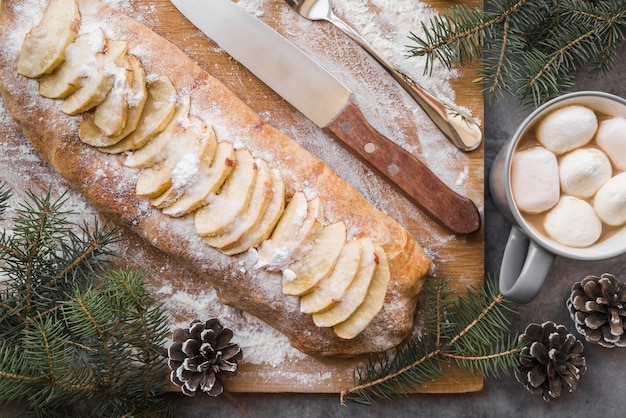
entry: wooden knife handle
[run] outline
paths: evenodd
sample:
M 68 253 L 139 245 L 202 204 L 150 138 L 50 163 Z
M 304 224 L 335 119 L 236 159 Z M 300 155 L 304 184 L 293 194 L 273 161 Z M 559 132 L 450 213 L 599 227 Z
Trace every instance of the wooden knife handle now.
M 408 152 L 381 134 L 368 123 L 358 107 L 351 102 L 324 128 L 336 137 L 356 155 L 367 162 L 393 183 L 413 202 L 424 211 L 441 224 L 457 234 L 469 234 L 477 231 L 481 225 L 480 215 L 474 203 L 469 199 L 460 195 L 451 189 L 428 168 L 425 164 Z

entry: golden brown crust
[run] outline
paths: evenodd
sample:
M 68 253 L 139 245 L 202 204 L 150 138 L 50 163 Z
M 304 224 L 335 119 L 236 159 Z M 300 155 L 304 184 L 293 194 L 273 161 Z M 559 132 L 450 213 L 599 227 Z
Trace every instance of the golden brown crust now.
M 220 140 L 238 140 L 255 155 L 283 173 L 288 197 L 296 190 L 305 190 L 320 197 L 324 203 L 324 212 L 329 222 L 344 220 L 351 238 L 367 234 L 389 257 L 391 280 L 384 307 L 365 330 L 353 340 L 341 340 L 329 329 L 317 328 L 308 315 L 300 313 L 297 298 L 281 295 L 280 275 L 254 269 L 251 254 L 228 256 L 204 244 L 195 233 L 192 217 L 170 218 L 151 207 L 149 201 L 135 195 L 136 170 L 124 167 L 122 156 L 106 154 L 80 142 L 77 131 L 80 116 L 67 116 L 61 112 L 60 102 L 41 97 L 37 91 L 37 81 L 20 76 L 15 70 L 18 51 L 16 37 L 28 29 L 18 26 L 22 20 L 12 8 L 16 2 L 3 0 L 0 13 L 1 76 L 0 87 L 5 105 L 39 154 L 104 214 L 119 224 L 128 227 L 155 247 L 173 256 L 219 290 L 224 303 L 253 314 L 283 332 L 296 348 L 313 355 L 348 357 L 392 348 L 406 338 L 412 329 L 416 299 L 431 261 L 404 228 L 366 201 L 359 192 L 340 178 L 325 164 L 280 132 L 267 124 L 220 82 L 201 69 L 179 49 L 144 26 L 101 4 L 96 0 L 78 0 L 83 23 L 82 32 L 99 20 L 112 39 L 123 39 L 129 41 L 129 50 L 141 60 L 147 75 L 167 75 L 181 94 L 191 94 L 191 112 L 213 125 Z

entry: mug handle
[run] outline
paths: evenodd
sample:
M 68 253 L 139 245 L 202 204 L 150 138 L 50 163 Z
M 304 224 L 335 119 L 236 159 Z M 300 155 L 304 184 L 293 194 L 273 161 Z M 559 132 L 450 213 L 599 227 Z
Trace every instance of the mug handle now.
M 518 226 L 512 226 L 504 253 L 500 271 L 499 284 L 500 291 L 503 296 L 518 303 L 528 303 L 534 298 L 542 287 L 556 256 L 547 251 L 530 240 Z

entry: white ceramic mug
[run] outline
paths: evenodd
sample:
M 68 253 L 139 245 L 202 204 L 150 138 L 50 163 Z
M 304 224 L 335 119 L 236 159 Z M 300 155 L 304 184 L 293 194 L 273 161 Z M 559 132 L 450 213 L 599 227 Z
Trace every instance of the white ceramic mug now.
M 499 285 L 502 295 L 517 302 L 526 303 L 534 298 L 543 285 L 556 256 L 579 260 L 600 260 L 614 257 L 626 253 L 626 227 L 622 228 L 619 232 L 588 247 L 578 248 L 564 245 L 539 232 L 534 226 L 526 222 L 514 202 L 511 187 L 511 164 L 513 155 L 521 138 L 539 122 L 546 114 L 566 105 L 579 104 L 608 115 L 626 117 L 626 100 L 608 93 L 589 91 L 582 91 L 566 94 L 551 100 L 538 108 L 525 119 L 513 136 L 498 153 L 490 170 L 489 183 L 492 197 L 497 207 L 513 224 L 505 249 L 500 270 Z

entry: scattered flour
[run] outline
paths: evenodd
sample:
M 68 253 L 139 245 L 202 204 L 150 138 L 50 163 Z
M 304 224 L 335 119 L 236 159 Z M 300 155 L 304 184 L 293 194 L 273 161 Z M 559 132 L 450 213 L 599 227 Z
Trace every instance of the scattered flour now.
M 240 345 L 245 357 L 245 362 L 255 364 L 264 364 L 274 367 L 280 366 L 287 358 L 297 359 L 306 357 L 302 353 L 292 348 L 287 340 L 281 334 L 252 316 L 219 303 L 219 297 L 214 289 L 208 288 L 200 293 L 189 293 L 183 290 L 174 290 L 170 284 L 166 283 L 154 291 L 164 302 L 164 306 L 168 312 L 175 312 L 177 316 L 192 319 L 174 319 L 170 325 L 172 329 L 187 327 L 194 318 L 205 319 L 216 317 L 220 319 L 225 326 L 232 329 L 234 333 L 233 341 Z

